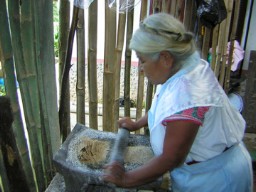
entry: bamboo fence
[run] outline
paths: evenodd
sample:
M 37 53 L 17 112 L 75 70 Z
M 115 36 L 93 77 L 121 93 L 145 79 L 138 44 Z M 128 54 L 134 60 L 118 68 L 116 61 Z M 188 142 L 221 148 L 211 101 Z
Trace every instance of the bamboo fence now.
M 83 20 L 85 10 L 74 6 L 71 19 L 69 15 L 70 5 L 68 1 L 60 0 L 59 61 L 60 74 L 58 83 L 61 88 L 59 98 L 57 98 L 55 63 L 53 45 L 53 23 L 52 0 L 38 0 L 36 4 L 33 0 L 23 1 L 21 5 L 16 1 L 0 0 L 0 40 L 1 60 L 5 73 L 7 96 L 10 98 L 14 119 L 11 129 L 14 134 L 21 166 L 21 170 L 24 174 L 26 184 L 31 192 L 45 190 L 54 174 L 54 168 L 51 161 L 54 154 L 71 131 L 70 122 L 70 97 L 69 72 L 74 38 L 76 33 L 78 42 L 77 81 L 76 89 L 77 97 L 77 117 L 76 121 L 85 124 L 85 91 L 88 86 L 89 104 L 89 127 L 99 130 L 98 113 L 98 102 L 97 55 L 97 36 L 98 30 L 97 21 L 104 18 L 98 18 L 98 1 L 94 0 L 88 9 L 88 20 Z M 227 18 L 212 29 L 205 28 L 196 17 L 196 2 L 189 0 L 141 0 L 140 5 L 140 20 L 151 14 L 158 12 L 166 12 L 172 14 L 183 22 L 186 28 L 196 34 L 196 38 L 202 58 L 207 59 L 209 52 L 209 48 L 212 48 L 212 55 L 211 66 L 220 82 L 227 92 L 229 88 L 230 78 L 230 68 L 232 60 L 232 52 L 236 35 L 240 1 L 225 0 L 228 13 Z M 103 114 L 102 127 L 103 131 L 115 132 L 118 128 L 116 123 L 120 116 L 119 109 L 122 55 L 125 51 L 124 108 L 126 116 L 130 116 L 131 105 L 130 92 L 130 85 L 131 53 L 128 47 L 134 26 L 134 13 L 132 8 L 123 13 L 118 12 L 118 7 L 114 10 L 109 7 L 106 0 L 105 5 L 105 27 L 103 87 Z M 138 86 L 136 106 L 136 120 L 143 116 L 143 110 L 149 110 L 154 93 L 155 87 L 149 83 L 144 87 L 145 78 L 143 73 L 138 69 Z M 3 152 L 1 147 L 0 154 L 1 181 L 0 189 L 7 191 L 12 190 L 9 176 L 2 173 L 5 168 Z M 227 44 L 231 40 L 231 48 L 228 60 L 226 56 Z M 18 81 L 21 94 L 21 100 L 18 99 L 18 93 L 16 85 L 16 80 Z M 21 111 L 25 117 L 25 123 L 22 122 Z M 28 142 L 26 142 L 25 131 L 28 131 Z M 88 43 L 84 40 L 85 34 L 88 34 Z M 88 70 L 88 83 L 85 79 L 87 75 L 86 70 Z M 88 30 L 84 27 L 88 21 Z M 143 133 L 148 133 L 147 127 Z M 87 61 L 86 59 L 86 47 L 87 45 Z M 139 135 L 143 132 L 135 132 Z M 146 97 L 143 96 L 146 90 Z

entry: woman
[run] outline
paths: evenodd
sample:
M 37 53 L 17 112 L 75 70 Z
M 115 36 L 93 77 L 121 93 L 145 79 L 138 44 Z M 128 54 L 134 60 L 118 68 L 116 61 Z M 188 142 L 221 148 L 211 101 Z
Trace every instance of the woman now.
M 131 131 L 137 130 L 148 124 L 150 132 L 150 141 L 155 157 L 146 164 L 134 170 L 125 172 L 124 166 L 116 162 L 106 166 L 106 171 L 103 177 L 104 180 L 126 188 L 138 186 L 156 179 L 170 170 L 173 191 L 193 191 L 243 192 L 252 191 L 252 171 L 250 155 L 243 145 L 242 140 L 246 123 L 240 114 L 230 103 L 225 93 L 215 77 L 208 63 L 200 59 L 191 33 L 185 31 L 184 25 L 170 15 L 162 13 L 149 16 L 141 23 L 139 28 L 134 34 L 130 43 L 130 48 L 135 51 L 140 61 L 140 68 L 151 83 L 158 86 L 150 109 L 144 117 L 135 122 L 128 118 L 119 119 L 119 127 L 125 127 Z

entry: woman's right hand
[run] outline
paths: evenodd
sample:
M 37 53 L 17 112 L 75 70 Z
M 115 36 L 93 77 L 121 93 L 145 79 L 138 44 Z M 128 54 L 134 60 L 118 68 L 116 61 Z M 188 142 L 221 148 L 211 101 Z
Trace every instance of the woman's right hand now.
M 119 128 L 125 128 L 129 130 L 130 131 L 134 131 L 140 128 L 138 127 L 136 122 L 131 119 L 130 117 L 123 117 L 122 119 L 118 120 L 118 124 Z

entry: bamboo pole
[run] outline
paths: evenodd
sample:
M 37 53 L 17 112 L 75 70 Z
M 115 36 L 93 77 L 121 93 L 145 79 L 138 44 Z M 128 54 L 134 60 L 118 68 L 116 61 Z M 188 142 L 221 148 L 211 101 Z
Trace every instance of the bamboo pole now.
M 6 0 L 0 0 L 0 26 L 1 24 L 0 33 L 0 42 L 1 62 L 6 75 L 5 82 L 7 96 L 11 97 L 10 98 L 14 119 L 14 122 L 12 126 L 12 130 L 16 138 L 16 143 L 18 152 L 17 153 L 21 160 L 21 166 L 24 172 L 26 182 L 27 182 L 30 191 L 37 191 L 35 180 L 30 178 L 34 178 L 29 156 L 28 148 L 25 136 L 24 127 L 22 122 L 21 113 L 19 106 L 18 94 L 17 94 L 15 73 L 13 56 L 12 54 L 11 39 L 10 35 L 8 19 L 6 5 Z M 10 14 L 9 17 L 11 21 L 11 26 L 16 26 L 19 30 L 19 13 L 18 15 L 19 6 L 18 2 L 12 2 L 8 2 L 9 10 L 8 8 Z M 17 36 L 13 36 L 12 40 L 13 44 L 18 39 L 20 43 L 20 33 L 18 33 Z M 18 54 L 16 52 L 16 56 L 22 56 L 22 54 Z M 21 47 L 18 48 L 19 52 L 20 53 Z M 13 20 L 14 16 L 16 19 L 15 21 Z M 14 25 L 14 22 L 17 22 L 16 25 Z M 16 62 L 20 62 L 17 59 Z M 20 60 L 21 62 L 24 60 Z
M 231 68 L 233 57 L 234 46 L 234 42 L 236 39 L 236 35 L 238 23 L 239 17 L 240 4 L 241 2 L 240 0 L 236 0 L 235 2 L 234 0 L 235 6 L 234 15 L 233 19 L 231 32 L 230 39 L 230 45 L 228 61 L 227 71 L 226 73 L 224 87 L 225 92 L 228 93 L 230 86 L 230 78 Z
M 53 3 L 51 0 L 42 1 L 34 2 L 34 12 L 35 38 L 36 58 L 39 93 L 40 93 L 40 111 L 42 126 L 43 152 L 43 156 L 45 173 L 45 177 L 48 183 L 51 181 L 54 175 L 54 169 L 52 163 L 53 154 L 59 149 L 60 145 L 60 137 L 58 115 L 57 91 L 56 84 L 54 83 L 56 79 L 55 68 L 54 48 L 53 44 L 54 40 L 53 35 L 53 16 Z
M 140 119 L 142 116 L 143 105 L 144 95 L 144 81 L 145 77 L 144 76 L 144 72 L 140 70 L 140 65 L 139 63 L 138 70 L 138 83 L 137 100 L 136 116 L 136 120 Z M 146 17 L 147 13 L 147 0 L 143 0 L 141 6 L 140 19 L 141 21 Z M 139 130 L 135 132 L 138 134 L 140 133 L 140 130 Z
M 177 0 L 171 0 L 171 4 L 170 13 L 171 15 L 175 16 L 177 3 Z
M 105 17 L 105 44 L 104 61 L 103 94 L 103 130 L 106 131 L 115 132 L 114 125 L 114 121 L 115 95 L 115 67 L 117 67 L 113 64 L 115 63 L 115 57 L 114 59 L 115 54 L 116 36 L 116 12 L 113 11 L 109 8 L 107 3 L 106 2 Z
M 220 28 L 218 40 L 218 45 L 216 51 L 216 59 L 214 71 L 216 78 L 219 79 L 220 68 L 221 62 L 221 56 L 223 48 L 222 41 L 223 43 L 223 36 L 219 35 L 223 33 L 224 27 L 223 29 L 224 25 L 223 27 L 225 21 L 224 20 L 222 24 L 220 24 Z
M 70 87 L 69 82 L 69 77 L 67 77 L 66 83 L 65 87 L 66 91 L 62 90 L 62 86 L 63 86 L 62 82 L 63 74 L 65 69 L 66 59 L 68 52 L 70 48 L 68 48 L 69 39 L 70 27 L 70 1 L 64 0 L 60 0 L 59 7 L 60 5 L 59 12 L 59 67 L 59 76 L 58 74 L 59 82 L 59 99 L 61 102 L 61 94 L 65 95 L 66 98 L 62 107 L 63 109 L 63 117 L 64 115 L 68 115 L 67 119 L 64 117 L 62 118 L 67 120 L 62 123 L 59 123 L 60 129 L 61 140 L 64 141 L 66 136 L 67 135 L 69 131 L 68 132 L 70 122 L 69 118 L 70 106 L 69 101 L 70 95 L 69 91 Z M 60 118 L 60 109 L 59 112 L 59 122 L 61 121 Z M 65 133 L 64 134 L 64 129 L 66 129 Z
M 211 63 L 211 67 L 213 71 L 215 70 L 216 66 L 216 53 L 218 42 L 219 32 L 220 26 L 219 24 L 215 26 L 213 30 L 212 41 L 212 50 L 211 55 L 212 53 Z
M 216 51 L 216 59 L 214 71 L 216 78 L 219 79 L 220 69 L 220 68 L 222 61 L 221 62 L 223 50 L 226 45 L 224 41 L 226 41 L 223 39 L 225 39 L 223 34 L 225 34 L 226 20 L 227 19 L 223 20 L 220 24 L 218 36 L 218 43 Z
M 162 0 L 162 11 L 166 13 L 170 13 L 171 9 L 170 11 L 171 5 L 171 0 Z
M 97 85 L 97 19 L 98 19 L 97 15 L 97 11 L 98 1 L 94 0 L 90 6 L 89 9 L 89 35 L 88 42 L 89 40 L 88 59 L 88 74 L 89 94 L 89 124 L 91 128 L 98 129 L 98 118 L 97 102 L 98 104 Z
M 179 0 L 177 3 L 175 13 L 175 17 L 178 18 L 182 23 L 184 19 L 184 14 L 185 4 L 185 0 Z
M 84 19 L 84 10 L 80 8 L 79 11 L 78 15 L 77 34 L 77 81 L 76 87 L 77 103 L 77 111 L 76 116 L 77 122 L 82 123 L 80 124 L 85 124 L 85 38 Z
M 201 55 L 202 59 L 207 60 L 207 58 L 209 50 L 210 45 L 211 33 L 211 29 L 210 29 L 206 27 L 203 28 L 205 28 L 205 32 L 203 38 L 202 52 Z
M 183 21 L 185 28 L 189 31 L 193 31 L 194 29 L 194 23 L 193 25 L 192 21 L 194 17 L 193 15 L 194 13 L 194 1 L 188 0 L 186 0 L 185 3 L 184 17 Z
M 68 39 L 69 31 L 70 27 L 70 1 L 64 0 L 60 0 L 59 3 L 59 78 L 59 87 L 61 87 L 62 75 L 63 75 L 62 73 L 64 70 L 65 58 L 67 53 Z
M 57 91 L 57 87 L 56 83 L 51 83 L 56 81 L 56 72 L 55 67 L 54 48 L 53 43 L 54 45 L 54 39 L 52 35 L 53 33 L 53 27 L 52 23 L 53 21 L 51 15 L 53 14 L 52 5 L 52 0 L 44 1 L 44 8 L 40 18 L 45 21 L 45 25 L 40 25 L 41 35 L 40 44 L 45 44 L 45 46 L 42 46 L 40 52 L 42 57 L 43 63 L 41 63 L 42 71 L 43 82 L 45 98 L 45 103 L 47 100 L 46 111 L 45 117 L 47 115 L 49 124 L 47 132 L 49 132 L 50 136 L 51 150 L 52 154 L 51 155 L 53 158 L 53 154 L 59 150 L 61 144 L 60 135 L 60 131 L 58 115 L 58 108 Z M 44 19 L 44 15 L 48 15 L 48 19 Z M 44 76 L 47 72 L 50 76 Z M 47 26 L 47 33 L 44 31 Z M 38 6 L 39 9 L 43 7 Z
M 41 60 L 42 55 L 40 48 L 44 46 L 46 44 L 40 42 L 41 33 L 39 24 L 38 23 L 44 24 L 46 23 L 40 20 L 41 16 L 41 11 L 39 11 L 42 6 L 41 1 L 37 2 L 32 5 L 33 15 L 34 30 L 35 30 L 34 36 L 35 62 L 37 73 L 38 86 L 39 90 L 40 98 L 39 103 L 40 101 L 40 111 L 42 130 L 42 134 L 41 138 L 43 142 L 42 143 L 42 155 L 43 159 L 42 159 L 44 167 L 44 177 L 46 181 L 46 186 L 50 181 L 53 177 L 53 172 L 52 161 L 51 161 L 53 156 L 52 154 L 51 145 L 49 124 L 46 112 L 46 106 L 47 104 L 44 91 L 43 81 L 42 68 L 41 68 L 43 60 Z M 44 29 L 47 29 L 46 25 L 44 25 Z M 47 76 L 49 75 L 48 79 L 50 77 L 49 73 Z M 54 57 L 53 60 L 54 62 Z
M 24 110 L 27 127 L 28 132 L 31 146 L 30 145 L 32 159 L 32 163 L 35 170 L 37 180 L 39 189 L 43 189 L 46 184 L 44 177 L 44 173 L 42 159 L 42 133 L 41 120 L 39 111 L 40 107 L 39 102 L 39 98 L 37 84 L 35 62 L 34 48 L 34 41 L 33 28 L 34 28 L 32 20 L 32 2 L 26 2 L 21 5 L 21 23 L 21 40 L 23 49 L 24 62 L 25 66 L 16 69 L 18 78 L 22 82 L 26 81 L 30 83 L 25 83 L 28 85 L 26 88 L 21 84 L 21 93 L 24 105 L 25 105 Z M 23 70 L 26 69 L 24 73 L 20 73 L 19 69 Z M 22 89 L 24 88 L 27 90 Z
M 132 36 L 133 30 L 133 23 L 134 15 L 134 11 L 132 8 L 132 10 L 128 12 L 127 16 L 126 41 L 125 60 L 125 69 L 124 84 L 125 82 L 124 89 L 124 108 L 125 116 L 131 117 L 130 116 L 130 108 L 131 104 L 130 97 L 130 79 L 131 61 L 131 51 L 129 48 L 129 43 Z
M 73 6 L 73 14 L 72 19 L 71 28 L 69 32 L 68 42 L 67 53 L 65 59 L 65 64 L 64 69 L 62 74 L 62 78 L 61 91 L 59 109 L 59 117 L 60 131 L 62 138 L 63 143 L 70 132 L 70 103 L 69 82 L 69 73 L 71 66 L 71 61 L 73 46 L 74 37 L 76 28 L 77 27 L 78 17 L 79 8 L 75 6 Z
M 115 75 L 115 80 L 116 78 L 115 85 L 116 88 L 115 93 L 115 114 L 114 121 L 116 122 L 119 118 L 119 108 L 120 90 L 120 77 L 121 67 L 122 55 L 124 44 L 125 25 L 126 23 L 126 12 L 124 13 L 119 13 L 118 26 L 117 43 L 116 42 L 115 57 L 116 58 L 115 61 L 116 68 Z M 116 124 L 114 124 L 114 126 L 119 126 Z M 119 127 L 115 127 L 116 130 Z
M 220 75 L 219 81 L 220 85 L 224 87 L 224 81 L 227 65 L 226 66 L 227 57 L 226 51 L 227 53 L 227 46 L 229 34 L 230 28 L 231 19 L 233 7 L 233 0 L 226 0 L 225 2 L 227 9 L 227 13 L 226 24 L 225 28 L 224 39 L 223 44 L 224 42 L 223 48 L 222 59 L 222 63 Z
M 153 6 L 154 4 L 154 0 L 149 0 L 149 7 L 148 5 L 149 9 L 148 7 L 149 11 L 149 15 L 153 14 L 153 10 L 154 10 Z
M 20 80 L 25 81 L 28 85 L 26 90 L 21 89 L 21 94 L 24 101 L 24 106 L 25 116 L 30 143 L 30 148 L 32 159 L 32 163 L 35 170 L 36 178 L 39 191 L 43 190 L 46 185 L 46 181 L 44 177 L 43 161 L 42 143 L 42 128 L 40 112 L 40 106 L 38 84 L 36 66 L 35 48 L 34 44 L 35 40 L 33 16 L 34 9 L 33 8 L 33 1 L 31 0 L 22 3 L 20 8 L 21 18 L 21 40 L 23 49 L 25 73 L 21 74 L 23 73 L 17 69 L 17 75 L 21 77 Z

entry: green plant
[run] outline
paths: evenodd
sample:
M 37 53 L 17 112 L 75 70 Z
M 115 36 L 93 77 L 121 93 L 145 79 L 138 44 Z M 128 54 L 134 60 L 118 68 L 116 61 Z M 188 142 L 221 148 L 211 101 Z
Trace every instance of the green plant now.
M 58 43 L 59 39 L 59 29 L 58 25 L 54 25 L 54 49 L 55 57 L 56 57 L 60 56 L 58 55 L 59 53 L 59 41 Z
M 3 85 L 0 85 L 0 96 L 2 96 L 6 95 L 5 88 Z
M 58 3 L 59 2 L 55 1 L 53 3 L 53 14 L 54 30 L 54 49 L 55 57 L 56 57 L 60 56 L 58 55 L 59 51 L 59 41 L 58 43 L 59 39 L 59 18 Z

